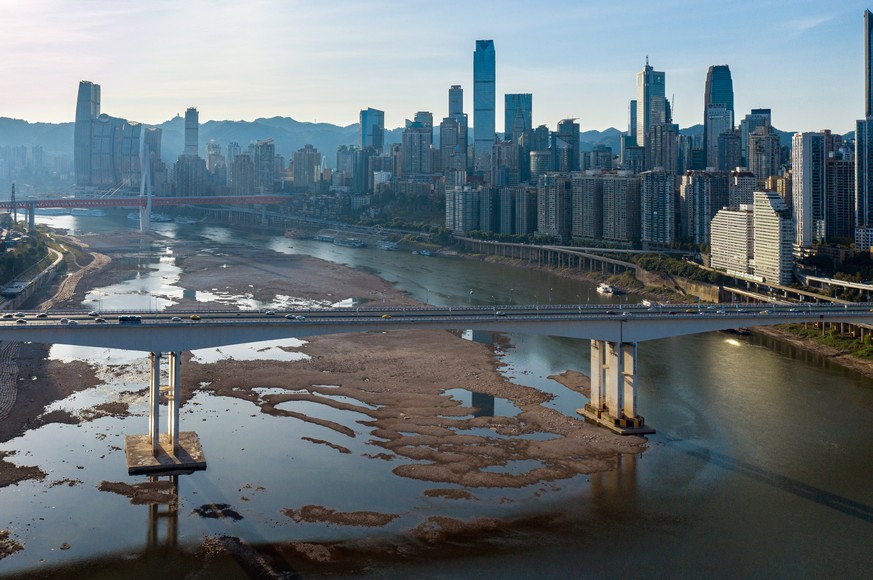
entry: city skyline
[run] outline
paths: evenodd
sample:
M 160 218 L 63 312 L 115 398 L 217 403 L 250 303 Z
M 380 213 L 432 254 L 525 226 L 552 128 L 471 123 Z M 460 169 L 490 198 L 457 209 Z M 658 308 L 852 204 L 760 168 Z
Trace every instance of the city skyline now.
M 375 5 L 338 1 L 327 7 L 265 0 L 243 3 L 110 2 L 98 0 L 76 8 L 57 0 L 38 0 L 22 5 L 3 0 L 0 5 L 10 31 L 0 39 L 0 76 L 17 88 L 0 96 L 0 115 L 36 122 L 72 122 L 77 82 L 88 79 L 112 90 L 113 98 L 107 113 L 146 123 L 161 123 L 195 105 L 205 121 L 280 116 L 347 126 L 358 122 L 359 110 L 371 107 L 385 111 L 385 128 L 399 127 L 417 111 L 431 111 L 437 119 L 447 115 L 445 95 L 450 85 L 464 86 L 464 112 L 473 113 L 473 52 L 477 39 L 493 39 L 497 51 L 496 118 L 503 117 L 504 93 L 533 93 L 533 124 L 554 127 L 561 118 L 579 118 L 582 130 L 627 127 L 627 102 L 635 97 L 634 79 L 648 58 L 654 69 L 666 72 L 666 89 L 675 122 L 684 127 L 701 124 L 706 73 L 711 65 L 728 64 L 733 74 L 737 120 L 752 108 L 772 108 L 774 126 L 801 132 L 829 128 L 845 134 L 864 113 L 863 65 L 860 17 L 868 3 L 851 1 L 834 7 L 808 2 L 749 2 L 716 7 L 680 0 L 655 6 L 635 0 L 618 1 L 606 6 L 586 6 L 567 1 L 552 2 L 548 11 L 522 3 L 481 2 L 474 5 L 451 2 L 409 8 L 387 1 Z M 458 26 L 439 26 L 449 16 Z

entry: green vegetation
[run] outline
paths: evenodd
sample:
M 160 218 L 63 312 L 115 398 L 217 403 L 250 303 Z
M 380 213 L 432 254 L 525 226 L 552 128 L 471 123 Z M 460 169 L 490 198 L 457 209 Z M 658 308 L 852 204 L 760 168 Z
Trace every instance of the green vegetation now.
M 791 324 L 780 327 L 801 338 L 813 340 L 821 344 L 829 346 L 848 353 L 854 356 L 862 358 L 873 358 L 873 335 L 865 335 L 863 343 L 856 337 L 838 334 L 836 328 L 832 328 L 822 333 L 821 329 L 811 324 L 807 325 L 801 324 Z
M 719 272 L 698 267 L 697 265 L 685 261 L 658 255 L 645 254 L 636 258 L 635 263 L 640 267 L 646 270 L 664 273 L 681 277 L 692 280 L 714 284 L 726 284 L 731 278 Z
M 6 284 L 21 276 L 29 274 L 32 269 L 35 273 L 39 271 L 33 268 L 43 260 L 48 258 L 48 239 L 46 235 L 38 231 L 33 231 L 26 233 L 22 229 L 15 228 L 10 230 L 23 235 L 15 245 L 6 243 L 0 244 L 0 284 Z

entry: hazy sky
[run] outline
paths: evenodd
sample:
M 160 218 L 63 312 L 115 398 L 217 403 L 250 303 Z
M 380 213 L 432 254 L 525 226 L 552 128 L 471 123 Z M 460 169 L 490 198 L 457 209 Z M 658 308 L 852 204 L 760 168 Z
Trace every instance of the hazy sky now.
M 653 68 L 666 72 L 667 94 L 674 96 L 674 121 L 684 127 L 702 122 L 704 80 L 709 64 L 729 64 L 733 75 L 737 120 L 753 108 L 772 108 L 774 125 L 785 130 L 853 130 L 854 120 L 863 115 L 863 9 L 873 5 L 853 0 L 735 0 L 723 3 L 704 0 L 421 1 L 401 0 L 0 0 L 0 116 L 52 122 L 73 121 L 78 81 L 89 80 L 102 85 L 102 111 L 144 123 L 159 123 L 195 105 L 202 121 L 280 116 L 345 125 L 357 122 L 360 109 L 370 106 L 386 111 L 386 127 L 397 127 L 420 110 L 432 111 L 436 121 L 447 115 L 447 89 L 458 83 L 465 89 L 465 109 L 472 116 L 472 53 L 476 39 L 494 39 L 497 57 L 497 129 L 503 130 L 503 94 L 515 92 L 533 92 L 533 122 L 554 128 L 559 119 L 578 116 L 582 129 L 626 128 L 627 101 L 635 96 L 635 77 L 648 55 Z

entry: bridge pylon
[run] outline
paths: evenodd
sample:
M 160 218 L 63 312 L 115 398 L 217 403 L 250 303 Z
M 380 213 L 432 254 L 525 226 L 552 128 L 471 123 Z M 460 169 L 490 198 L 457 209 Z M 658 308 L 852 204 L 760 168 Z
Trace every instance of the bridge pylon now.
M 149 429 L 147 435 L 131 435 L 125 437 L 126 455 L 129 475 L 154 474 L 201 470 L 206 469 L 206 461 L 199 438 L 195 432 L 179 432 L 179 413 L 181 362 L 181 352 L 151 352 L 149 356 L 150 362 L 149 389 Z M 161 395 L 167 400 L 167 433 L 160 433 Z M 161 361 L 163 357 L 167 359 L 169 383 L 161 386 Z
M 644 418 L 638 414 L 635 381 L 635 364 L 637 344 L 633 342 L 617 342 L 591 339 L 591 385 L 590 402 L 577 411 L 588 420 L 623 435 L 642 435 L 655 433 L 654 429 L 645 425 Z

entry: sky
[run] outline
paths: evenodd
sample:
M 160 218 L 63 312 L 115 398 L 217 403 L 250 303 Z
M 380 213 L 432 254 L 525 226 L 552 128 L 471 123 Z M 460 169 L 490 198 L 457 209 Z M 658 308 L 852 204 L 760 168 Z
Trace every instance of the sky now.
M 533 93 L 533 125 L 545 124 L 554 129 L 561 118 L 577 117 L 582 130 L 627 129 L 627 102 L 635 96 L 635 76 L 648 58 L 653 68 L 666 72 L 666 92 L 673 105 L 675 122 L 684 127 L 702 123 L 705 74 L 711 64 L 729 64 L 733 79 L 737 122 L 753 108 L 772 108 L 773 125 L 784 130 L 849 132 L 863 113 L 863 10 L 873 5 L 853 0 L 734 0 L 726 3 L 707 0 L 542 0 L 538 2 L 507 0 L 325 0 L 0 0 L 0 116 L 43 122 L 72 122 L 79 80 L 101 84 L 103 113 L 156 125 L 196 105 L 202 122 L 209 120 L 246 120 L 277 116 L 343 125 L 358 123 L 360 109 L 372 107 L 385 111 L 386 128 L 399 127 L 417 111 L 431 111 L 436 121 L 447 115 L 449 85 L 461 84 L 472 126 L 472 54 L 476 39 L 494 39 L 496 50 L 497 130 L 503 130 L 503 94 Z

